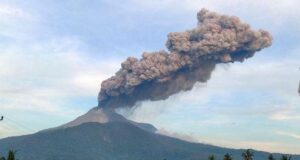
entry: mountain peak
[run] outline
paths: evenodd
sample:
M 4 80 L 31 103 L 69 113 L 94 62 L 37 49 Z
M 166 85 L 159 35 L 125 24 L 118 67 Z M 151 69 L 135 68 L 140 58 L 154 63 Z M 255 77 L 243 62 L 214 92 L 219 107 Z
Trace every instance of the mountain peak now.
M 146 123 L 141 123 L 132 121 L 127 119 L 121 115 L 115 112 L 114 110 L 110 109 L 106 109 L 98 107 L 94 107 L 85 114 L 80 116 L 74 120 L 58 127 L 50 129 L 50 130 L 55 129 L 68 128 L 78 126 L 82 124 L 94 122 L 104 124 L 104 123 L 115 122 L 123 122 L 132 124 L 146 131 L 151 132 L 156 132 L 157 130 L 153 125 Z M 48 130 L 44 130 L 44 131 L 48 131 L 49 129 Z
M 111 110 L 106 110 L 102 108 L 96 107 L 90 110 L 85 114 L 68 123 L 61 126 L 61 127 L 65 128 L 77 126 L 86 123 L 91 122 L 104 123 L 118 121 L 128 121 L 126 118 L 119 114 Z

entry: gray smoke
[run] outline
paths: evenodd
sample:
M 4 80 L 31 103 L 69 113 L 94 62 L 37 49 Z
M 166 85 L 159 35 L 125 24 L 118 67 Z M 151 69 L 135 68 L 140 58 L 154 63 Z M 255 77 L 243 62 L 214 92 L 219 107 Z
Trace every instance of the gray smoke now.
M 105 108 L 130 107 L 134 106 L 136 102 L 146 100 L 163 100 L 178 92 L 191 90 L 196 82 L 205 82 L 209 80 L 212 72 L 218 63 L 228 63 L 237 61 L 242 62 L 246 59 L 251 57 L 258 51 L 272 44 L 272 37 L 267 31 L 261 30 L 255 31 L 251 29 L 249 25 L 241 22 L 238 17 L 222 15 L 203 9 L 197 15 L 198 25 L 193 29 L 182 32 L 176 32 L 168 34 L 168 39 L 166 45 L 170 52 L 162 50 L 157 52 L 144 52 L 141 59 L 130 57 L 121 64 L 121 69 L 112 77 L 102 82 L 101 86 L 101 90 L 98 97 L 98 106 Z

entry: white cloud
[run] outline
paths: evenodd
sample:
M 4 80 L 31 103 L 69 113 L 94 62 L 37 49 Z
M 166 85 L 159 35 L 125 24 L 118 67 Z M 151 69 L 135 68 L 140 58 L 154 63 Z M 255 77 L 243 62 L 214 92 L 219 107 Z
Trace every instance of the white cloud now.
M 268 141 L 256 141 L 246 140 L 224 139 L 223 140 L 217 139 L 219 140 L 213 139 L 208 139 L 204 141 L 204 143 L 207 142 L 210 144 L 231 148 L 242 149 L 246 149 L 250 148 L 258 150 L 263 151 L 278 153 L 293 154 L 298 153 L 298 152 L 300 148 L 299 146 L 280 142 Z M 201 138 L 202 140 L 206 138 Z
M 23 9 L 16 6 L 15 6 L 8 4 L 0 3 L 0 18 L 3 19 L 11 18 L 24 19 L 30 19 L 31 15 L 23 10 Z
M 163 128 L 159 128 L 161 129 L 158 129 L 156 133 L 159 134 L 168 136 L 177 138 L 183 140 L 190 142 L 197 142 L 198 140 L 192 135 L 185 134 L 173 132 L 167 131 L 167 130 Z
M 43 129 L 52 126 L 59 125 L 80 115 L 94 106 L 86 105 L 91 103 L 90 99 L 94 98 L 94 105 L 97 105 L 97 95 L 100 89 L 101 81 L 107 78 L 119 68 L 115 60 L 108 59 L 104 61 L 97 59 L 93 59 L 81 49 L 84 44 L 77 39 L 68 37 L 62 37 L 49 40 L 42 42 L 31 42 L 24 45 L 21 43 L 15 43 L 0 49 L 0 113 L 7 117 L 13 117 L 20 123 L 26 125 L 32 125 L 36 129 Z M 6 129 L 0 128 L 0 130 L 5 130 L 0 136 L 1 137 L 16 135 L 27 133 L 35 130 L 28 131 L 18 130 L 17 126 Z M 37 115 L 45 115 L 38 123 L 32 124 L 26 120 L 41 118 Z M 15 117 L 14 112 L 22 115 Z M 61 121 L 53 121 L 53 118 L 60 120 Z M 83 102 L 77 104 L 76 102 Z
M 65 99 L 88 96 L 95 97 L 95 102 L 99 90 L 101 81 L 110 76 L 110 74 L 116 70 L 117 66 L 115 66 L 113 61 L 99 62 L 94 60 L 90 60 L 86 54 L 79 51 L 80 43 L 76 40 L 66 38 L 48 42 L 35 44 L 31 46 L 13 46 L 2 49 L 0 56 L 0 84 L 1 82 L 0 91 L 1 98 L 0 100 L 6 102 L 0 108 L 13 109 L 22 109 L 52 113 L 64 113 L 73 109 L 63 109 L 64 107 L 59 103 Z M 93 106 L 86 106 L 87 108 Z
M 300 2 L 297 0 L 282 1 L 280 0 L 267 0 L 263 1 L 257 0 L 246 1 L 236 0 L 208 0 L 210 1 L 204 0 L 142 0 L 144 1 L 136 0 L 131 0 L 124 4 L 124 8 L 130 10 L 139 10 L 155 12 L 170 12 L 175 15 L 174 19 L 169 19 L 169 21 L 186 21 L 186 19 L 180 17 L 180 15 L 187 14 L 189 19 L 193 15 L 195 18 L 195 13 L 199 11 L 202 8 L 204 8 L 226 14 L 233 15 L 240 17 L 242 20 L 247 22 L 252 25 L 256 28 L 264 28 L 270 31 L 275 34 L 283 28 L 281 27 L 287 27 L 287 26 L 293 30 L 299 31 L 299 27 L 300 23 L 298 20 L 300 13 L 298 9 Z M 135 6 L 137 7 L 130 7 Z
M 289 132 L 277 131 L 276 133 L 280 135 L 287 136 L 287 137 L 291 137 L 292 138 L 300 141 L 300 134 L 291 133 Z
M 290 115 L 289 113 L 283 112 L 285 113 L 276 113 L 271 116 L 271 119 L 283 121 L 284 120 L 300 120 L 300 116 L 298 115 Z M 299 113 L 294 113 L 297 114 Z
M 169 131 L 165 129 L 161 129 L 157 132 L 160 134 L 169 136 L 184 140 L 191 142 L 195 142 L 207 144 L 224 147 L 230 148 L 241 149 L 249 149 L 249 148 L 258 150 L 263 151 L 277 153 L 294 154 L 299 152 L 300 146 L 294 144 L 284 143 L 281 141 L 257 140 L 248 140 L 236 139 L 231 137 L 225 138 L 218 138 L 214 137 L 202 136 L 198 134 L 177 132 L 171 131 Z M 276 134 L 293 138 L 297 140 L 300 140 L 300 135 L 295 134 L 291 133 L 281 132 L 276 132 Z

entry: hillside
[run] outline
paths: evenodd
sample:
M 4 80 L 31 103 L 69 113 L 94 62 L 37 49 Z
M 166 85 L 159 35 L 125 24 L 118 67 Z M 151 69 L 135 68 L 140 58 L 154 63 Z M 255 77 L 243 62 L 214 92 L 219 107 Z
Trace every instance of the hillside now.
M 192 143 L 146 131 L 132 124 L 125 122 L 116 121 L 101 124 L 93 122 L 87 123 L 72 127 L 45 131 L 30 135 L 7 138 L 0 140 L 0 153 L 2 154 L 11 148 L 18 150 L 18 156 L 20 160 L 83 160 L 87 159 L 92 160 L 155 160 L 153 159 L 161 160 L 165 158 L 171 160 L 196 160 L 207 159 L 208 154 L 214 154 L 220 158 L 227 152 L 232 154 L 236 159 L 240 159 L 241 150 L 228 149 L 204 144 Z M 255 152 L 256 160 L 262 160 L 267 158 L 267 153 L 261 152 Z

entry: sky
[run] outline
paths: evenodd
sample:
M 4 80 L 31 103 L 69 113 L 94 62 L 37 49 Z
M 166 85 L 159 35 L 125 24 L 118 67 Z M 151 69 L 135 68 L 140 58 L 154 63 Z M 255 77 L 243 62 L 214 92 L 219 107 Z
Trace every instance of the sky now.
M 11 136 L 28 134 L 44 129 L 61 125 L 83 114 L 93 107 L 97 105 L 97 96 L 102 81 L 111 76 L 120 68 L 120 63 L 129 56 L 140 57 L 143 51 L 157 51 L 165 48 L 166 37 L 169 32 L 182 31 L 193 27 L 197 24 L 196 15 L 201 8 L 205 8 L 225 14 L 238 16 L 242 21 L 250 24 L 255 29 L 263 28 L 271 33 L 274 39 L 272 46 L 260 52 L 253 58 L 241 63 L 218 65 L 207 84 L 196 84 L 193 90 L 175 95 L 164 101 L 147 101 L 139 103 L 134 109 L 118 111 L 127 117 L 136 121 L 150 123 L 157 127 L 161 133 L 192 141 L 233 148 L 252 148 L 271 152 L 300 153 L 300 98 L 297 92 L 300 78 L 300 47 L 298 43 L 300 39 L 300 12 L 298 8 L 300 1 L 296 0 L 255 0 L 249 1 L 229 0 L 225 1 L 219 0 L 129 0 L 125 1 L 117 0 L 89 0 L 62 1 L 46 0 L 42 1 L 28 0 L 0 0 L 0 115 L 5 115 L 5 120 L 0 123 L 0 138 Z

